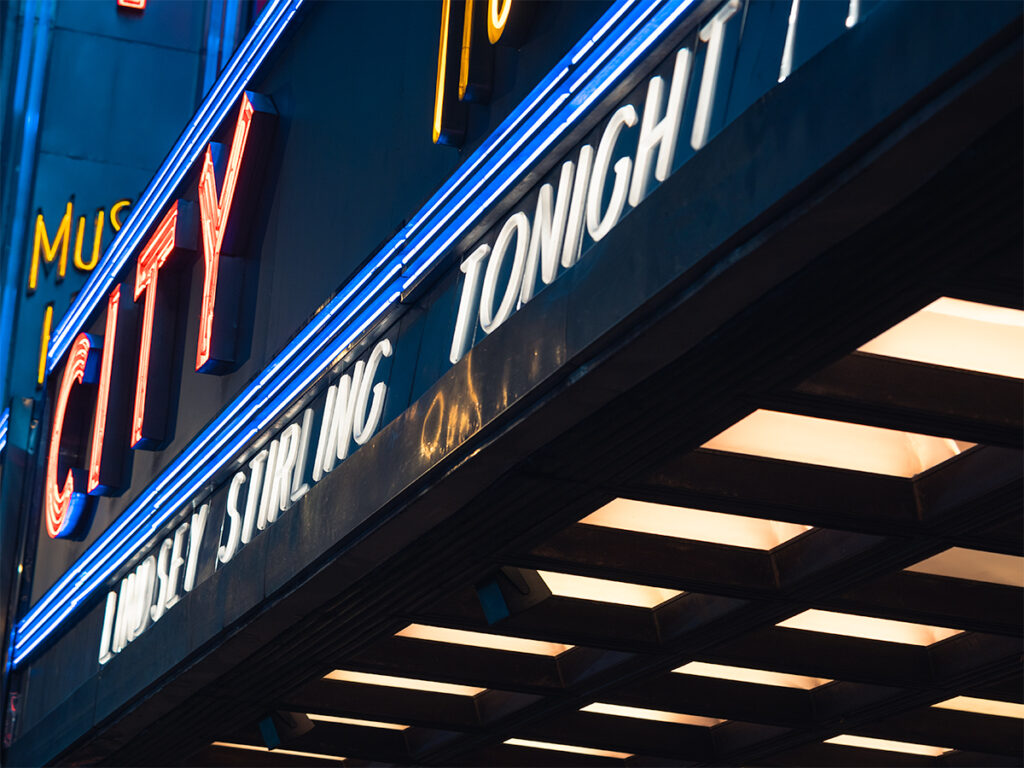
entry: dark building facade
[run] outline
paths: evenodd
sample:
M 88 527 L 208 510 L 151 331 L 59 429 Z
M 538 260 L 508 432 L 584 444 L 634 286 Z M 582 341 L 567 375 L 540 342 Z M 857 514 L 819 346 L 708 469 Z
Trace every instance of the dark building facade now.
M 2 480 L 4 515 L 24 521 L 4 576 L 12 581 L 5 663 L 5 763 L 269 765 L 396 763 L 455 765 L 1017 765 L 1021 756 L 1022 495 L 1021 10 L 1018 3 L 713 1 L 316 3 L 285 0 L 265 4 L 51 335 L 40 397 L 11 404 Z

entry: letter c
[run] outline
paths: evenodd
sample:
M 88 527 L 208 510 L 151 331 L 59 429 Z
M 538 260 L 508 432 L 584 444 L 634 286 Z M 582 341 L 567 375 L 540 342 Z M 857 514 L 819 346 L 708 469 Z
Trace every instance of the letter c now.
M 62 434 L 72 388 L 76 383 L 91 384 L 96 382 L 100 365 L 100 344 L 97 338 L 81 332 L 73 342 L 58 391 L 50 440 L 44 494 L 44 514 L 47 533 L 52 538 L 68 538 L 74 536 L 78 525 L 91 500 L 86 494 L 87 474 L 84 469 L 72 468 L 66 474 L 62 486 L 58 487 L 58 467 Z

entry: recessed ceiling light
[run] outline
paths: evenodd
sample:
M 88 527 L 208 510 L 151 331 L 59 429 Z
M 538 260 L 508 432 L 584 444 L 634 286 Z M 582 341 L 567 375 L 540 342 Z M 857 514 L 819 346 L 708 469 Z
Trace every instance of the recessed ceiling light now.
M 582 519 L 580 523 L 669 537 L 763 550 L 769 550 L 809 530 L 810 526 L 742 516 L 711 511 L 618 498 Z
M 382 729 L 393 730 L 406 730 L 411 726 L 392 723 L 335 716 L 308 713 L 309 720 L 324 722 Z
M 909 571 L 1006 585 L 1024 588 L 1024 558 L 1016 556 L 957 547 L 953 547 L 905 569 Z
M 393 676 L 365 673 L 346 670 L 335 670 L 326 675 L 326 679 L 363 684 L 423 691 L 471 697 L 483 692 L 485 688 Z
M 440 642 L 554 657 L 572 648 L 572 645 L 539 641 L 501 635 L 415 624 L 411 624 L 396 634 L 397 636 Z
M 854 747 L 936 757 L 942 755 L 952 750 L 946 748 L 905 742 L 844 734 L 824 741 L 827 743 Z
M 338 762 L 344 762 L 347 758 L 332 755 L 276 748 L 272 750 L 262 746 L 222 742 L 213 742 L 212 746 L 251 751 L 267 752 L 273 754 L 306 757 L 314 759 L 326 760 Z
M 958 455 L 975 444 L 950 439 L 832 420 L 767 410 L 757 410 L 701 446 L 709 449 L 909 478 Z
M 933 705 L 932 707 L 981 714 L 1024 719 L 1024 704 L 964 696 L 958 696 Z
M 751 668 L 716 664 L 694 661 L 672 670 L 676 673 L 773 686 L 810 690 L 831 682 L 833 680 Z
M 943 297 L 894 326 L 860 348 L 862 352 L 1016 378 L 1024 378 L 1024 311 Z
M 676 596 L 681 595 L 681 591 L 670 589 L 547 571 L 537 571 L 551 592 L 556 596 L 648 608 L 653 608 Z
M 603 703 L 594 703 L 582 708 L 581 711 L 615 716 L 707 727 L 711 727 L 726 721 L 722 719 L 690 715 L 666 711 Z
M 633 753 L 627 753 L 586 747 L 530 740 L 511 738 L 503 742 L 509 745 L 548 750 L 622 759 L 632 757 Z
M 962 630 L 823 610 L 810 609 L 777 624 L 779 627 L 905 644 L 927 646 L 961 633 Z

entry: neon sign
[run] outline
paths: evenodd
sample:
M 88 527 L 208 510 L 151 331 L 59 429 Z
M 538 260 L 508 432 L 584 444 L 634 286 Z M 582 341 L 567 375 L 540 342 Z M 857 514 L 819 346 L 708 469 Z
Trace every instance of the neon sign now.
M 241 248 L 245 229 L 240 216 L 231 217 L 232 205 L 247 208 L 259 185 L 259 175 L 262 165 L 258 163 L 244 163 L 244 154 L 261 154 L 264 148 L 258 145 L 270 134 L 264 123 L 273 110 L 266 100 L 250 92 L 241 104 L 227 161 L 221 190 L 218 197 L 215 169 L 214 154 L 221 154 L 220 145 L 211 144 L 207 148 L 198 185 L 202 240 L 205 269 L 195 370 L 204 373 L 226 372 L 236 364 L 237 329 L 240 306 L 229 301 L 238 295 L 241 270 L 237 255 Z M 262 105 L 258 111 L 254 106 L 254 101 Z M 220 309 L 215 316 L 214 309 L 219 303 Z
M 161 271 L 195 251 L 196 234 L 200 226 L 193 205 L 178 199 L 172 203 L 137 258 L 133 297 L 135 305 L 142 301 L 141 325 L 138 335 L 138 361 L 129 434 L 125 434 L 120 413 L 114 416 L 109 407 L 112 388 L 118 390 L 118 405 L 126 402 L 123 376 L 114 377 L 115 355 L 122 362 L 118 371 L 127 370 L 125 343 L 118 340 L 118 334 L 129 332 L 133 323 L 119 284 L 109 294 L 104 338 L 100 340 L 85 333 L 77 335 L 58 390 L 51 431 L 44 500 L 47 533 L 53 538 L 81 538 L 88 530 L 94 496 L 122 493 L 128 476 L 127 463 L 131 455 L 122 450 L 125 440 L 132 449 L 158 449 L 172 437 L 169 414 L 172 409 L 170 386 L 174 324 L 173 311 L 175 303 L 160 280 Z M 240 233 L 246 216 L 240 205 L 231 216 L 236 186 L 244 168 L 258 161 L 243 162 L 243 156 L 259 158 L 260 152 L 244 153 L 248 143 L 259 149 L 268 138 L 276 115 L 268 99 L 244 92 L 220 200 L 216 200 L 214 165 L 215 144 L 208 146 L 199 185 L 201 225 L 204 233 L 211 233 L 210 251 L 217 257 L 234 218 L 236 232 Z M 74 384 L 91 385 L 98 382 L 88 470 L 69 468 L 63 484 L 59 486 L 60 447 Z M 217 258 L 205 258 L 203 317 L 213 319 L 216 294 L 206 288 L 216 285 Z M 253 195 L 239 195 L 240 200 L 252 201 Z M 95 359 L 103 348 L 102 365 Z M 154 344 L 155 333 L 162 337 Z M 157 323 L 158 306 L 162 317 Z
M 51 241 L 42 210 L 36 214 L 34 237 L 26 293 L 31 296 L 38 289 L 39 271 L 56 262 L 54 281 L 59 284 L 66 277 L 69 242 L 72 229 L 74 197 L 68 201 L 55 235 Z M 90 259 L 86 260 L 83 254 L 86 225 L 86 216 L 79 216 L 75 236 L 72 262 L 75 269 L 81 272 L 91 272 L 99 262 L 101 242 L 107 216 L 105 209 L 100 207 L 95 216 Z M 45 381 L 46 359 L 50 339 L 54 310 L 54 301 L 45 305 L 40 335 L 39 359 L 36 380 L 37 386 L 41 387 Z M 112 205 L 109 212 L 109 221 L 114 234 L 121 229 L 121 212 L 132 203 L 127 199 L 120 199 Z
M 74 198 L 68 201 L 55 234 L 51 240 L 42 210 L 36 214 L 33 243 L 27 287 L 27 294 L 32 295 L 38 288 L 39 271 L 56 262 L 55 282 L 60 282 L 66 277 L 69 247 L 72 228 Z M 86 260 L 83 255 L 84 238 L 87 218 L 83 215 L 78 217 L 73 254 L 73 266 L 81 272 L 91 272 L 99 262 L 101 239 L 107 216 L 104 208 L 99 208 L 95 216 L 90 259 Z M 132 203 L 129 199 L 121 199 L 112 205 L 109 214 L 110 226 L 115 233 L 121 228 L 120 213 Z
M 85 473 L 78 468 L 68 469 L 62 483 L 58 484 L 58 470 L 61 442 L 72 390 L 76 383 L 86 385 L 95 383 L 97 371 L 97 340 L 84 332 L 75 338 L 58 391 L 54 414 L 54 424 L 51 432 L 44 493 L 44 514 L 46 531 L 51 538 L 80 537 L 86 516 L 87 502 Z
M 491 96 L 493 73 L 493 52 L 489 47 L 498 44 L 517 45 L 521 43 L 533 10 L 531 4 L 516 3 L 516 10 L 513 14 L 513 0 L 442 0 L 442 7 L 432 133 L 433 143 L 454 146 L 461 145 L 466 135 L 466 103 L 486 103 Z M 461 47 L 453 43 L 458 39 L 455 29 L 460 5 L 462 9 Z M 479 25 L 473 20 L 479 17 L 481 9 L 485 18 Z M 450 99 L 452 92 L 457 92 L 457 99 Z
M 487 208 L 528 173 L 536 157 L 576 125 L 587 108 L 610 92 L 635 60 L 651 51 L 690 9 L 693 3 L 661 0 L 628 0 L 613 7 L 505 119 L 413 217 L 188 445 L 24 616 L 18 624 L 12 663 L 19 666 L 147 543 L 152 532 L 162 526 L 288 406 L 411 287 L 421 276 L 448 253 L 453 242 L 474 226 Z M 267 8 L 155 179 L 83 292 L 57 330 L 47 359 L 51 366 L 68 350 L 75 329 L 92 312 L 148 226 L 152 226 L 191 159 L 200 157 L 195 137 L 211 135 L 210 121 L 222 114 L 225 95 L 245 81 L 286 27 L 298 1 L 282 0 Z
M 660 45 L 693 5 L 689 2 L 630 0 L 615 5 L 533 90 L 404 227 L 287 343 L 281 351 L 176 457 L 18 623 L 13 663 L 22 664 L 26 658 L 152 543 L 153 532 L 166 526 L 269 425 L 275 422 L 353 344 L 458 243 L 504 195 L 521 183 L 550 149 L 583 123 L 591 107 L 610 95 L 635 63 Z M 127 249 L 169 204 L 167 186 L 192 155 L 195 135 L 172 152 L 166 168 L 138 205 L 137 225 L 115 243 L 75 310 L 79 319 L 62 324 L 50 360 L 67 351 L 75 330 L 127 259 Z M 581 208 L 570 216 L 586 225 L 586 194 L 569 195 L 567 203 L 560 203 L 563 184 L 551 185 L 550 221 L 543 225 L 535 219 L 530 227 L 546 233 L 537 256 L 544 281 L 544 264 L 558 268 L 565 234 L 553 235 L 562 216 L 560 205 L 571 205 L 574 196 Z M 635 178 L 658 179 L 661 152 L 653 140 L 662 115 L 644 108 L 639 131 L 650 114 L 653 126 L 647 130 L 651 151 L 634 154 L 627 199 Z M 596 221 L 599 226 L 610 209 L 601 199 Z M 277 22 L 286 18 L 283 4 L 272 6 Z M 266 54 L 243 46 L 249 62 Z M 509 237 L 504 258 L 514 259 L 513 238 Z M 529 278 L 524 267 L 520 297 Z M 622 123 L 620 133 L 638 128 Z M 574 174 L 579 174 L 580 158 L 575 158 Z M 615 162 L 608 169 L 614 185 Z M 500 303 L 490 320 L 500 315 Z M 647 162 L 643 175 L 636 169 Z

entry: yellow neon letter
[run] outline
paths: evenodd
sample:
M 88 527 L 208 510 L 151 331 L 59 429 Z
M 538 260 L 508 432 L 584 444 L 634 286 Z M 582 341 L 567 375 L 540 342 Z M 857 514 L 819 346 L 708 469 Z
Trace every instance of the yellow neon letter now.
M 473 0 L 467 0 L 465 7 L 461 53 L 459 87 L 459 99 L 464 100 L 469 79 L 469 68 L 471 48 L 471 40 L 473 7 L 474 3 Z
M 442 0 L 442 12 L 435 98 L 433 129 L 433 143 L 437 143 L 441 135 L 442 119 L 442 113 L 444 102 L 444 95 L 447 53 L 448 33 L 451 0 Z
M 79 269 L 83 269 L 81 257 L 82 245 L 84 232 L 85 220 L 85 216 L 80 216 L 78 220 L 78 224 L 76 232 L 73 262 L 74 266 Z
M 507 24 L 512 4 L 512 0 L 488 0 L 488 11 L 487 16 L 488 38 L 493 45 L 498 42 Z
M 110 219 L 112 228 L 115 233 L 121 228 L 122 222 L 117 218 L 120 211 L 131 204 L 131 200 L 127 199 L 117 201 L 112 207 L 110 213 Z
M 66 273 L 67 258 L 72 218 L 72 202 L 69 201 L 54 239 L 51 244 L 46 228 L 45 222 L 41 211 L 36 218 L 34 242 L 29 275 L 28 292 L 33 293 L 37 287 L 40 251 L 42 248 L 42 256 L 45 263 L 52 263 L 57 257 L 58 247 L 61 252 L 57 272 L 57 282 L 61 281 Z
M 78 226 L 76 236 L 73 262 L 76 269 L 88 272 L 94 269 L 99 260 L 101 239 L 105 218 L 105 211 L 101 208 L 96 217 L 93 241 L 92 256 L 89 262 L 82 261 L 82 252 L 83 238 L 85 223 L 85 216 L 79 217 Z
M 46 364 L 46 360 L 51 331 L 54 304 L 51 302 L 46 305 L 41 334 L 40 354 L 38 363 L 37 384 L 42 387 L 45 376 Z

